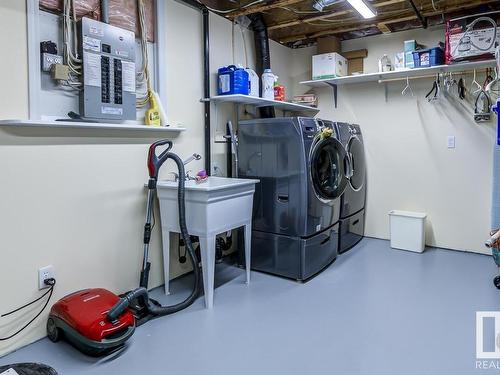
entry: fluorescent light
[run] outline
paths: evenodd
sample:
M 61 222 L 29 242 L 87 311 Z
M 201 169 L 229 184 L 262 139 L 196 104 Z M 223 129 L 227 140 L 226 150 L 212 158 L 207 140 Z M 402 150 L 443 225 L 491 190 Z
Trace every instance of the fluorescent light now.
M 313 8 L 320 12 L 321 12 L 325 9 L 324 8 L 340 2 L 341 0 L 317 0 L 312 4 Z
M 347 0 L 355 9 L 357 11 L 361 14 L 363 18 L 367 19 L 372 18 L 377 16 L 376 12 L 369 7 L 363 0 Z

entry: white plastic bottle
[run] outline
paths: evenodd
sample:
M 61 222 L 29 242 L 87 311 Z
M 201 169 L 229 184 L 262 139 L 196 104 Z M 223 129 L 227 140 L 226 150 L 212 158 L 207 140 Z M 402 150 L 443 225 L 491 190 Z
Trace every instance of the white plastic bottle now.
M 388 72 L 392 71 L 392 67 L 390 58 L 385 54 L 384 54 L 382 58 L 379 61 L 379 72 Z
M 272 100 L 274 100 L 274 89 L 275 81 L 276 83 L 278 77 L 272 73 L 271 69 L 265 69 L 263 74 L 262 75 L 262 98 Z
M 249 68 L 244 69 L 246 70 L 249 76 L 249 95 L 255 97 L 259 97 L 259 78 L 256 72 Z

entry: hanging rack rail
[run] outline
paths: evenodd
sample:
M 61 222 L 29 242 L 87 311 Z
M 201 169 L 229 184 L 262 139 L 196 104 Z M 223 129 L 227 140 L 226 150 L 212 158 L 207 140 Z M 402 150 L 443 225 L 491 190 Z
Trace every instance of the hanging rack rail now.
M 432 74 L 415 76 L 409 76 L 394 78 L 390 78 L 382 79 L 378 80 L 378 83 L 387 83 L 391 82 L 404 81 L 408 79 L 410 80 L 425 79 L 431 79 L 435 78 L 436 74 Z M 461 71 L 457 71 L 449 72 L 454 74 L 455 75 L 461 75 L 472 74 L 473 70 L 463 70 Z M 447 72 L 439 72 L 442 73 L 449 73 Z

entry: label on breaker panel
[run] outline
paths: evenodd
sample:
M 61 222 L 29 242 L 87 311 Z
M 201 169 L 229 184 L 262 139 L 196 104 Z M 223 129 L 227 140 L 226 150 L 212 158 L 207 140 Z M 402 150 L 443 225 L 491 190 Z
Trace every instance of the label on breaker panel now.
M 122 59 L 122 88 L 124 92 L 130 92 L 135 93 L 136 91 L 136 80 L 135 63 L 131 62 L 123 61 Z
M 123 108 L 110 107 L 106 106 L 102 106 L 101 108 L 101 112 L 102 114 L 111 115 L 119 115 L 119 116 L 123 115 Z
M 100 37 L 103 37 L 104 35 L 103 29 L 98 27 L 91 26 L 89 29 L 89 32 L 92 34 L 96 35 Z
M 120 50 L 116 50 L 115 52 L 117 56 L 123 57 L 124 58 L 128 58 L 129 56 L 129 55 L 128 51 L 122 50 L 124 51 Z
M 89 53 L 85 53 L 83 57 L 84 69 L 84 84 L 90 86 L 101 87 L 101 56 L 96 54 Z
M 88 50 L 96 52 L 100 52 L 101 50 L 101 40 L 99 39 L 94 38 L 86 36 L 84 36 L 83 39 L 83 48 L 84 50 Z

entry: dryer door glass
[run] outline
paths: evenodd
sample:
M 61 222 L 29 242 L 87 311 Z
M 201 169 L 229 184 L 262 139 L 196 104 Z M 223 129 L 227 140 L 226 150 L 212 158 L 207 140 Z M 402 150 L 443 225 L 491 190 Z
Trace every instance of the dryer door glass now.
M 363 144 L 361 142 L 356 136 L 350 139 L 347 149 L 351 156 L 352 168 L 353 173 L 350 179 L 350 184 L 354 190 L 358 190 L 362 188 L 365 180 L 365 174 L 366 170 L 365 163 L 365 157 Z
M 323 199 L 335 199 L 341 196 L 345 189 L 347 183 L 344 166 L 345 151 L 343 145 L 336 139 L 332 137 L 319 141 L 313 146 L 313 150 L 311 154 L 311 174 L 313 185 L 318 196 Z

